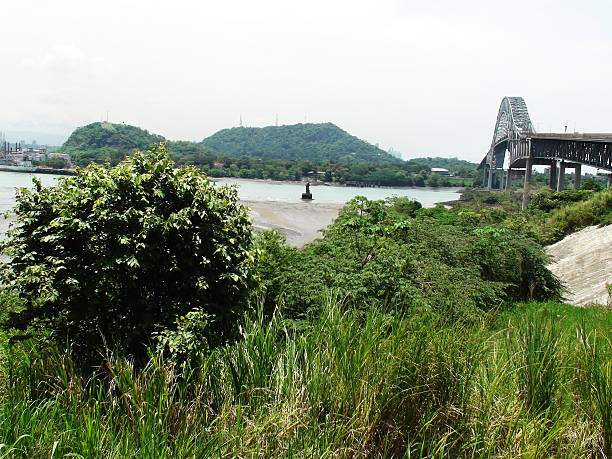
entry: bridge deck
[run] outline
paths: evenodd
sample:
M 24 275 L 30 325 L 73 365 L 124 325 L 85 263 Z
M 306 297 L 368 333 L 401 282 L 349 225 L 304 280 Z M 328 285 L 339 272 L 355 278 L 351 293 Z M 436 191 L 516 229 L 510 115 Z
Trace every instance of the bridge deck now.
M 521 168 L 526 167 L 527 157 L 531 160 L 532 164 L 552 164 L 556 161 L 586 165 L 612 171 L 612 133 L 587 133 L 583 134 L 575 133 L 524 133 L 522 138 L 514 141 L 508 141 L 507 146 L 510 152 L 509 164 L 511 168 Z M 500 145 L 496 153 L 502 162 L 506 146 Z
M 524 135 L 528 138 L 537 139 L 561 140 L 594 141 L 601 141 L 608 142 L 612 141 L 612 133 L 528 133 Z

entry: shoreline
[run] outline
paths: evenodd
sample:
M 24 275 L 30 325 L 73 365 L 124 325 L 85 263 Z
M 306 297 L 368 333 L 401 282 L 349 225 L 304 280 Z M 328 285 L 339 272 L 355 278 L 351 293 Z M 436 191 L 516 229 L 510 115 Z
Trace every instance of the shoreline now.
M 340 211 L 353 194 L 374 195 L 369 199 L 385 199 L 377 196 L 388 194 L 384 190 L 391 189 L 415 191 L 427 192 L 431 195 L 425 201 L 445 202 L 449 197 L 442 194 L 449 191 L 456 193 L 464 190 L 459 187 L 432 188 L 420 187 L 383 187 L 377 192 L 370 187 L 338 186 L 319 183 L 312 185 L 313 193 L 315 197 L 313 200 L 301 200 L 300 197 L 306 183 L 294 181 L 278 181 L 259 179 L 216 178 L 212 181 L 218 185 L 235 184 L 239 187 L 249 184 L 272 185 L 263 193 L 258 192 L 246 193 L 239 197 L 239 202 L 249 208 L 249 212 L 255 230 L 276 229 L 286 237 L 287 244 L 297 247 L 301 247 L 320 237 L 322 233 L 337 217 Z M 14 192 L 10 188 L 24 186 L 18 177 L 14 184 L 6 184 L 10 186 L 0 198 L 1 210 L 8 210 L 14 203 Z M 411 198 L 417 200 L 425 206 L 433 206 L 422 201 L 418 196 Z M 9 223 L 4 220 L 5 225 L 0 225 L 0 231 L 4 232 Z M 289 190 L 279 188 L 274 190 L 274 185 L 281 187 L 290 185 Z M 333 190 L 343 190 L 347 191 L 341 194 Z M 50 181 L 53 174 L 46 175 Z M 438 190 L 442 195 L 437 195 Z M 431 196 L 434 192 L 437 196 Z
M 28 173 L 34 173 L 54 175 L 74 175 L 74 169 L 56 169 L 52 168 L 30 167 L 16 166 L 0 165 L 0 171 L 5 172 Z
M 427 186 L 419 187 L 415 186 L 387 185 L 366 186 L 348 185 L 335 182 L 331 183 L 316 181 L 308 181 L 261 179 L 230 177 L 214 177 L 206 176 L 209 180 L 215 183 L 224 182 L 263 183 L 273 185 L 277 185 L 288 184 L 305 186 L 307 182 L 312 187 L 333 187 L 346 188 L 367 189 L 371 188 L 376 189 L 426 190 L 433 191 L 439 190 L 444 191 L 454 191 L 458 193 L 465 193 L 465 187 L 461 186 L 445 186 L 435 187 Z M 12 166 L 0 165 L 0 171 L 8 172 L 27 173 L 36 173 L 54 175 L 73 175 L 76 168 L 70 169 L 61 169 L 34 167 Z
M 458 193 L 462 193 L 466 191 L 464 186 L 437 187 L 423 186 L 425 187 L 409 186 L 362 186 L 348 185 L 337 183 L 315 182 L 289 180 L 285 181 L 266 179 L 239 178 L 237 177 L 207 177 L 214 183 L 232 182 L 241 183 L 263 183 L 273 185 L 280 185 L 287 184 L 304 186 L 309 182 L 311 187 L 333 187 L 344 188 L 367 189 L 397 189 L 404 190 L 453 191 Z

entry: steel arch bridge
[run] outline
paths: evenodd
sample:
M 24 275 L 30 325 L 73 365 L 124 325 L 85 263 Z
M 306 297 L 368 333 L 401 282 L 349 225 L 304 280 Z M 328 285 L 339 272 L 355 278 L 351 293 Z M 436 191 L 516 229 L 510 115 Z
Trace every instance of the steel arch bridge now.
M 575 168 L 574 186 L 579 188 L 581 166 L 586 165 L 612 172 L 612 134 L 545 133 L 537 134 L 530 118 L 525 101 L 522 97 L 504 97 L 500 105 L 490 148 L 478 167 L 483 170 L 488 189 L 492 189 L 496 183 L 501 189 L 504 179 L 504 164 L 506 153 L 509 153 L 508 169 L 506 175 L 506 187 L 508 189 L 514 174 L 524 169 L 525 187 L 529 184 L 532 165 L 547 165 L 551 167 L 550 186 L 559 190 L 563 188 L 563 174 L 566 167 Z M 612 173 L 609 177 L 609 187 L 612 180 Z

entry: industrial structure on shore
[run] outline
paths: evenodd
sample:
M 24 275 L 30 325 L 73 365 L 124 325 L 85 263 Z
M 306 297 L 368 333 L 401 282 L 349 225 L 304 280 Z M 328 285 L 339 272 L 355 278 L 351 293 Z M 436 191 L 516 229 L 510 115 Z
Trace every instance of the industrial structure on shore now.
M 0 136 L 0 166 L 5 166 L 29 168 L 38 165 L 43 165 L 51 160 L 60 161 L 68 167 L 72 167 L 71 157 L 68 154 L 49 152 L 47 147 L 43 145 L 39 145 L 34 141 L 28 145 L 24 141 L 13 143 L 8 142 L 3 136 Z

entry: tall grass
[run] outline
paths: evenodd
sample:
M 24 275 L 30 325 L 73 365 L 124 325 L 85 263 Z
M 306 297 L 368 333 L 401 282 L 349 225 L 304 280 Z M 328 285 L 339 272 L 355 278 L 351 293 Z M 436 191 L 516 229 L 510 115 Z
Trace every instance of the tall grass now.
M 153 352 L 146 368 L 138 369 L 127 359 L 108 354 L 105 365 L 88 375 L 79 374 L 66 351 L 13 347 L 3 363 L 0 397 L 0 456 L 23 457 L 184 457 L 510 457 L 594 457 L 609 453 L 610 437 L 611 366 L 601 338 L 610 328 L 587 334 L 575 334 L 576 325 L 592 329 L 611 321 L 593 321 L 572 317 L 563 306 L 531 304 L 525 307 L 530 313 L 508 312 L 505 326 L 488 320 L 460 326 L 430 312 L 414 310 L 409 314 L 371 310 L 362 313 L 347 308 L 331 294 L 309 322 L 286 322 L 279 311 L 268 321 L 261 312 L 245 318 L 239 341 L 218 349 L 193 365 L 175 366 Z
M 560 376 L 560 369 L 562 365 L 559 346 L 559 334 L 553 318 L 539 314 L 530 314 L 524 317 L 516 331 L 516 335 L 508 344 L 509 348 L 517 347 L 515 360 L 518 364 L 517 375 L 518 387 L 525 404 L 528 409 L 541 413 L 545 411 L 554 409 L 555 405 Z
M 609 337 L 602 336 L 595 330 L 590 333 L 584 327 L 577 329 L 578 353 L 577 381 L 580 392 L 582 406 L 590 418 L 600 426 L 602 438 L 602 450 L 605 457 L 612 458 L 612 346 Z

